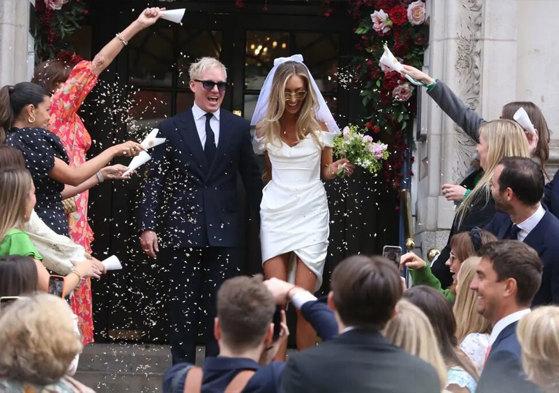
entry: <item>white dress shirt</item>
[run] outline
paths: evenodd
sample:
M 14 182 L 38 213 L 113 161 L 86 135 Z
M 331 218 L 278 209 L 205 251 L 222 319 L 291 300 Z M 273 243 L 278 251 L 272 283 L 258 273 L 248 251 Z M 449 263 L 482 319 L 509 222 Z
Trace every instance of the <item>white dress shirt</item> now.
M 489 340 L 489 345 L 492 346 L 500 333 L 508 326 L 513 323 L 518 321 L 531 312 L 532 311 L 528 308 L 508 315 L 497 322 L 493 328 Z
M 205 127 L 206 121 L 206 112 L 199 107 L 194 103 L 192 109 L 193 116 L 202 147 L 204 148 L 206 140 L 206 131 Z M 210 126 L 214 132 L 216 148 L 219 140 L 220 130 L 220 109 L 218 109 L 213 115 L 210 121 Z
M 517 240 L 522 241 L 527 237 L 530 232 L 534 229 L 541 220 L 545 214 L 544 208 L 543 208 L 540 203 L 538 208 L 534 214 L 522 222 L 516 225 L 520 230 L 517 235 Z

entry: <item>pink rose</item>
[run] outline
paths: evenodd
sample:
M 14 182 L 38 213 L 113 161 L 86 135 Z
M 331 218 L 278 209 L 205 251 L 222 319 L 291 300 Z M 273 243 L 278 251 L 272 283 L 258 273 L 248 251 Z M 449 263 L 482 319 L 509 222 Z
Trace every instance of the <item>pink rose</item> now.
M 369 135 L 364 135 L 362 139 L 363 143 L 369 143 L 373 141 L 373 138 Z
M 384 151 L 386 151 L 387 147 L 387 145 L 385 144 L 379 143 L 375 143 L 372 145 L 372 149 L 371 151 L 377 159 L 382 158 L 383 156 Z
M 50 8 L 54 10 L 60 10 L 64 4 L 65 4 L 70 0 L 45 0 L 45 5 Z
M 425 23 L 425 4 L 422 0 L 418 0 L 410 4 L 407 9 L 407 13 L 408 21 L 413 25 L 419 25 Z
M 404 83 L 399 85 L 393 89 L 392 94 L 397 100 L 402 101 L 408 101 L 411 97 L 412 93 L 412 89 L 410 84 L 408 83 Z
M 375 11 L 371 14 L 371 18 L 373 23 L 373 29 L 378 33 L 384 34 L 388 33 L 391 29 L 392 23 L 389 19 L 388 14 L 381 9 L 380 11 Z

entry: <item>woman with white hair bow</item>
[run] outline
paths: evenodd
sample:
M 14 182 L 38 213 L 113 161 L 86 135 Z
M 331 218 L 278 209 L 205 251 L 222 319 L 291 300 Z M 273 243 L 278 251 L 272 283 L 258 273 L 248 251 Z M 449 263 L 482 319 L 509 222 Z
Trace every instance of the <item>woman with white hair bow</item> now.
M 267 279 L 273 277 L 293 282 L 298 286 L 314 292 L 321 286 L 323 268 L 327 252 L 329 231 L 329 213 L 326 193 L 322 181 L 333 179 L 340 169 L 350 176 L 355 167 L 346 158 L 333 162 L 332 153 L 333 138 L 339 130 L 314 80 L 305 66 L 301 55 L 294 55 L 288 58 L 275 59 L 273 68 L 267 76 L 260 94 L 251 123 L 256 126 L 256 138 L 260 148 L 265 152 L 266 164 L 265 180 L 269 182 L 264 189 L 260 208 L 261 224 L 260 233 L 264 273 Z M 316 341 L 316 332 L 298 315 L 296 342 L 299 350 L 314 345 Z

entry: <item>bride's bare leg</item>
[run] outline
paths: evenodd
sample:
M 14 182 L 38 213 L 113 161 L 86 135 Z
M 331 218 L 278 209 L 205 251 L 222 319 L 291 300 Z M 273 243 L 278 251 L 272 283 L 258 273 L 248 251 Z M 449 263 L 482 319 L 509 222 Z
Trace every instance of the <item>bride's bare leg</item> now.
M 282 280 L 287 282 L 287 274 L 289 258 L 289 253 L 279 255 L 269 259 L 263 264 L 264 275 L 266 279 L 274 277 Z M 280 347 L 276 355 L 273 360 L 276 361 L 286 361 L 287 341 L 285 341 Z
M 297 310 L 296 342 L 298 350 L 302 350 L 315 345 L 317 341 L 317 336 L 316 332 L 313 328 L 304 318 L 299 310 Z M 314 273 L 297 257 L 297 264 L 295 280 L 295 285 L 306 289 L 312 293 L 315 291 L 316 277 Z

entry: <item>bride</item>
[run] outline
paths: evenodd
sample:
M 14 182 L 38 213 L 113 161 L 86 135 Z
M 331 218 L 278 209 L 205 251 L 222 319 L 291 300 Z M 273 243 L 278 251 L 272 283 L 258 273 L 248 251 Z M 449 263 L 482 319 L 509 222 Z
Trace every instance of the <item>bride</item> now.
M 264 274 L 267 279 L 274 277 L 293 282 L 298 286 L 313 292 L 320 288 L 328 244 L 329 228 L 329 213 L 326 193 L 322 181 L 334 178 L 341 167 L 348 176 L 352 174 L 354 167 L 346 158 L 332 162 L 332 143 L 335 135 L 339 130 L 315 82 L 304 63 L 301 55 L 295 55 L 288 58 L 275 59 L 273 68 L 267 76 L 260 94 L 251 123 L 256 126 L 256 139 L 260 148 L 265 152 L 266 166 L 265 178 L 268 182 L 264 189 L 260 208 L 261 226 L 260 233 Z M 316 344 L 316 333 L 298 312 L 297 319 L 296 342 L 299 350 Z M 284 351 L 279 356 L 286 356 Z

